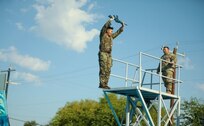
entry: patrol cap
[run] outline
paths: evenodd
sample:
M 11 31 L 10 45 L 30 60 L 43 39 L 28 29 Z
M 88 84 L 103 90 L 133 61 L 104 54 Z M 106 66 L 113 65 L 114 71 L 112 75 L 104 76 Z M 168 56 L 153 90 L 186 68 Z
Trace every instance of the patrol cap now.
M 112 29 L 113 31 L 114 28 L 110 26 L 108 26 L 107 29 Z
M 169 49 L 169 47 L 168 46 L 164 46 L 160 49 L 163 50 L 165 48 Z
M 169 47 L 167 46 L 162 47 L 164 48 L 168 48 L 169 50 Z

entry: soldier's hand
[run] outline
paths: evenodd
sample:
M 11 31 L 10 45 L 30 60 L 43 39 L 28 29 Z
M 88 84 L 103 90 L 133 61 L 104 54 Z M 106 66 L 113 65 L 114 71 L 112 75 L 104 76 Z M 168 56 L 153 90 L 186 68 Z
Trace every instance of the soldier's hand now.
M 159 74 L 160 74 L 160 70 L 158 68 L 156 73 Z
M 109 17 L 111 21 L 112 21 L 116 18 L 112 15 L 107 16 Z
M 114 15 L 114 19 L 116 23 L 121 23 L 122 25 L 122 21 L 119 20 L 118 15 Z
M 174 65 L 175 64 L 174 61 L 169 62 L 170 65 Z
M 122 23 L 121 23 L 123 27 L 126 25 L 122 20 Z

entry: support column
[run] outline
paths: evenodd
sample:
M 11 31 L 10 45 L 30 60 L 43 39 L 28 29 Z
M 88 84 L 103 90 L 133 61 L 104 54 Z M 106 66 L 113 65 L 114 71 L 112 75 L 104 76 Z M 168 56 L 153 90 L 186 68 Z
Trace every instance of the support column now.
M 161 94 L 159 94 L 158 99 L 158 109 L 157 122 L 157 126 L 161 126 L 161 96 L 162 98 Z
M 127 96 L 126 110 L 126 126 L 129 126 L 130 122 L 129 119 L 130 121 L 130 107 L 129 98 L 131 97 Z

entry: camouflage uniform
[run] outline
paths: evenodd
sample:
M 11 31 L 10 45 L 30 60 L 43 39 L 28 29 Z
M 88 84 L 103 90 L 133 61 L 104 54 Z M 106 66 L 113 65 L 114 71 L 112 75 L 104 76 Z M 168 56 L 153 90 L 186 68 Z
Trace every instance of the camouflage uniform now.
M 162 67 L 161 69 L 162 75 L 168 77 L 169 78 L 164 78 L 163 76 L 162 78 L 164 82 L 166 88 L 166 92 L 172 92 L 172 86 L 173 80 L 171 79 L 167 79 L 170 78 L 173 78 L 174 71 L 175 69 L 175 65 L 177 60 L 175 54 L 171 53 L 167 54 L 164 54 L 161 58 L 162 60 L 166 60 L 164 61 L 162 61 Z M 160 70 L 160 63 L 157 70 L 158 74 Z M 169 62 L 164 62 L 167 61 Z M 172 63 L 169 63 L 170 62 Z
M 99 64 L 100 68 L 99 75 L 100 82 L 99 87 L 107 87 L 109 79 L 110 74 L 111 72 L 112 62 L 112 58 L 111 54 L 112 50 L 112 40 L 118 36 L 123 30 L 123 27 L 120 27 L 116 32 L 111 35 L 113 36 L 108 36 L 108 34 L 106 34 L 106 32 L 108 28 L 111 24 L 111 20 L 108 20 L 104 25 L 101 30 L 100 35 L 100 43 L 98 56 L 99 58 Z

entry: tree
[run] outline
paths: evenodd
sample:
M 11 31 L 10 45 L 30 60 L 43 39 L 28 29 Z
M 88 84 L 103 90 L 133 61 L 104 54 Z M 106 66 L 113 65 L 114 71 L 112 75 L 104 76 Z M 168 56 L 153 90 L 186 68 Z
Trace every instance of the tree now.
M 76 102 L 69 102 L 62 108 L 58 111 L 56 115 L 53 119 L 51 123 L 51 125 L 56 126 L 69 126 L 82 125 L 86 124 L 91 126 L 91 123 L 94 122 L 95 117 L 95 113 L 97 109 L 99 106 L 97 102 L 90 100 L 83 100 L 79 102 L 75 101 Z
M 100 107 L 97 112 L 99 116 L 96 118 L 98 118 L 97 121 L 98 122 L 96 126 L 106 126 L 104 125 L 112 126 L 116 126 L 117 124 L 114 117 L 112 112 L 108 105 L 107 101 L 104 96 L 103 98 L 100 98 L 99 103 Z M 126 102 L 126 98 L 124 96 L 118 97 L 117 95 L 113 94 L 109 94 L 108 96 L 110 100 L 115 111 L 116 112 L 119 119 L 120 121 L 122 118 L 122 117 L 124 114 Z
M 204 104 L 203 104 L 198 101 L 201 101 L 196 98 L 191 98 L 190 101 L 186 101 L 186 100 L 183 102 L 181 106 L 182 110 L 181 119 L 182 117 L 182 126 L 189 126 L 187 125 L 195 126 L 199 126 L 204 125 L 203 121 L 204 119 Z
M 111 110 L 110 110 L 106 100 L 104 97 L 99 99 L 99 102 L 98 102 L 91 100 L 83 100 L 79 101 L 69 102 L 62 108 L 57 112 L 55 116 L 51 121 L 50 125 L 53 126 L 106 126 L 113 126 L 117 125 L 112 114 Z M 122 113 L 123 110 L 126 102 L 124 97 L 117 97 L 116 95 L 112 94 L 110 94 L 109 97 L 112 102 L 115 109 L 117 113 Z
M 117 124 L 114 117 L 112 112 L 109 107 L 107 101 L 107 100 L 103 97 L 99 99 L 99 102 L 92 100 L 83 100 L 79 101 L 69 102 L 62 108 L 56 113 L 55 117 L 51 120 L 50 125 L 53 126 L 116 126 Z M 125 115 L 126 97 L 122 96 L 118 97 L 117 95 L 113 94 L 108 94 L 108 96 L 117 115 L 120 121 L 122 119 Z M 150 112 L 154 121 L 157 123 L 157 112 L 156 107 L 157 109 L 157 105 L 156 105 L 150 109 Z M 142 106 L 140 102 L 137 104 L 142 110 Z M 164 108 L 162 108 L 162 116 L 165 113 Z M 144 113 L 143 109 L 141 113 Z M 145 123 L 141 123 L 144 124 L 145 126 Z M 124 119 L 125 121 L 125 116 Z
M 34 121 L 28 121 L 24 123 L 24 126 L 37 126 L 38 124 Z

